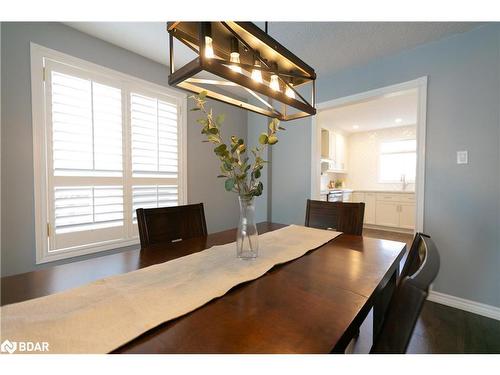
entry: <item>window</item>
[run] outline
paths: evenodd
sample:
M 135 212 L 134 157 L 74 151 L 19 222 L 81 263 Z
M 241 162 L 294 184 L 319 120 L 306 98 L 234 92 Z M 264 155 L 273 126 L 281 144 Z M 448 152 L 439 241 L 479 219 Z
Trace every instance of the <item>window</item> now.
M 182 204 L 186 201 L 183 167 L 185 108 L 185 96 L 169 89 L 130 77 L 32 44 L 32 82 L 35 178 L 35 200 L 37 251 L 37 262 L 40 263 L 138 243 L 137 224 L 135 210 L 141 207 L 162 207 Z
M 400 140 L 398 141 L 382 142 L 380 148 L 379 175 L 379 181 L 383 183 L 401 183 L 404 176 L 406 182 L 411 183 L 415 182 L 416 166 L 416 140 Z

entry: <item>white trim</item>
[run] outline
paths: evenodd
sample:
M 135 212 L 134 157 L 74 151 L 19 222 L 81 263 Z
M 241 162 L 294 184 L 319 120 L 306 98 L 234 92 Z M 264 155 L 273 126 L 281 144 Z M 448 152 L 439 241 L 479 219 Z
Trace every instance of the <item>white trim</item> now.
M 179 109 L 180 128 L 179 131 L 179 144 L 182 151 L 179 157 L 179 170 L 184 172 L 180 174 L 180 178 L 178 179 L 179 193 L 179 204 L 188 204 L 188 198 L 187 169 L 188 165 L 187 160 L 187 144 L 188 146 L 187 137 L 187 106 L 188 108 L 187 100 L 187 96 L 185 96 L 181 101 Z
M 134 245 L 138 245 L 140 242 L 138 238 L 132 238 L 134 239 L 111 241 L 104 244 L 95 245 L 91 244 L 85 247 L 76 250 L 74 249 L 69 249 L 57 251 L 50 251 L 39 260 L 37 260 L 37 264 L 42 264 L 64 259 L 67 259 L 81 256 L 100 252 L 108 250 L 112 250 Z
M 429 301 L 466 311 L 480 315 L 497 320 L 500 320 L 500 308 L 493 306 L 469 300 L 438 292 L 431 290 L 427 298 Z
M 34 204 L 35 234 L 36 264 L 42 263 L 48 253 L 47 226 L 43 224 L 47 222 L 47 188 L 46 159 L 45 105 L 44 84 L 44 69 L 43 65 L 44 51 L 32 42 L 30 46 L 31 68 L 31 85 L 32 107 L 33 154 L 34 184 Z
M 187 97 L 185 93 L 128 75 L 30 42 L 33 139 L 34 184 L 36 263 L 39 264 L 122 247 L 139 243 L 128 220 L 124 219 L 124 238 L 107 241 L 97 244 L 87 244 L 66 249 L 49 251 L 49 243 L 47 233 L 47 223 L 52 222 L 49 217 L 47 186 L 49 176 L 47 172 L 47 125 L 46 86 L 48 77 L 44 77 L 51 65 L 56 65 L 65 70 L 73 70 L 77 69 L 79 74 L 87 75 L 92 79 L 107 82 L 114 86 L 118 85 L 127 98 L 122 98 L 124 135 L 124 139 L 128 139 L 130 121 L 128 117 L 129 99 L 130 92 L 136 92 L 154 96 L 162 100 L 177 103 L 179 114 L 178 122 L 179 126 L 178 134 L 179 160 L 178 179 L 176 179 L 179 195 L 178 200 L 180 205 L 187 203 Z M 130 167 L 129 147 L 124 143 L 124 167 Z M 124 189 L 124 215 L 128 215 L 128 208 L 133 206 Z M 173 182 L 169 179 L 164 179 L 146 178 L 148 183 L 160 182 L 165 185 Z M 104 179 L 122 181 L 126 176 Z M 144 180 L 139 177 L 131 177 L 134 182 Z M 81 179 L 73 177 L 74 182 Z M 123 184 L 125 190 L 128 184 Z
M 417 166 L 415 182 L 416 208 L 416 226 L 415 231 L 423 232 L 424 226 L 424 197 L 425 175 L 425 152 L 427 100 L 427 75 L 413 80 L 367 91 L 323 102 L 316 105 L 317 110 L 343 106 L 357 102 L 365 101 L 377 97 L 399 91 L 418 88 L 417 132 Z M 312 139 L 311 156 L 311 199 L 319 199 L 320 191 L 320 168 L 317 162 L 319 159 L 319 142 L 320 130 L 317 123 L 316 116 L 312 119 L 311 135 Z

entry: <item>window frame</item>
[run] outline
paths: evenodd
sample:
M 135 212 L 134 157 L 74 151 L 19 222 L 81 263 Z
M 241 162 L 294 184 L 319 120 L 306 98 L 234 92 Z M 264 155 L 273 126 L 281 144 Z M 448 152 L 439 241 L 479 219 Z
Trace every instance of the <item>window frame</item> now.
M 74 57 L 30 42 L 32 111 L 33 141 L 34 199 L 36 264 L 40 264 L 118 248 L 138 244 L 139 240 L 134 232 L 132 221 L 127 219 L 129 215 L 128 208 L 133 208 L 131 191 L 134 180 L 131 169 L 130 126 L 130 94 L 134 92 L 176 102 L 178 107 L 178 158 L 179 162 L 177 183 L 178 187 L 178 204 L 185 204 L 187 200 L 187 95 L 178 91 Z M 49 236 L 53 234 L 53 219 L 50 210 L 50 195 L 48 190 L 51 176 L 49 162 L 48 148 L 50 123 L 50 114 L 47 110 L 46 64 L 66 65 L 69 69 L 75 69 L 102 83 L 108 83 L 122 89 L 122 114 L 124 147 L 123 151 L 124 165 L 122 180 L 124 199 L 124 226 L 125 238 L 80 246 L 76 248 L 53 251 L 49 251 Z M 165 180 L 150 178 L 146 181 L 152 185 L 156 180 L 169 184 Z
M 382 155 L 407 154 L 415 154 L 416 159 L 418 159 L 418 150 L 417 139 L 409 138 L 403 138 L 401 139 L 396 139 L 381 141 L 378 146 L 379 150 L 378 159 L 378 183 L 385 184 L 390 184 L 401 183 L 401 180 L 386 180 L 381 177 L 382 173 Z M 390 143 L 403 142 L 406 141 L 415 141 L 416 143 L 415 151 L 384 152 L 382 152 L 382 147 L 383 143 Z M 416 179 L 417 168 L 415 164 L 415 178 L 412 180 L 407 180 L 406 183 L 415 183 Z

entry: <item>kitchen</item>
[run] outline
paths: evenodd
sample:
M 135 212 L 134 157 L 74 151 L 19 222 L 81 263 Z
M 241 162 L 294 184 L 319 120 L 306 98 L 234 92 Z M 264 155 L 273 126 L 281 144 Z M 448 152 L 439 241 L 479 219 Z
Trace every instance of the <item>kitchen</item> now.
M 416 89 L 409 89 L 363 101 L 338 107 L 324 109 L 319 111 L 317 121 L 319 136 L 321 173 L 320 178 L 320 200 L 332 202 L 365 202 L 364 227 L 394 232 L 413 233 L 416 226 L 415 222 L 416 210 L 415 187 L 417 152 L 417 110 L 418 94 Z

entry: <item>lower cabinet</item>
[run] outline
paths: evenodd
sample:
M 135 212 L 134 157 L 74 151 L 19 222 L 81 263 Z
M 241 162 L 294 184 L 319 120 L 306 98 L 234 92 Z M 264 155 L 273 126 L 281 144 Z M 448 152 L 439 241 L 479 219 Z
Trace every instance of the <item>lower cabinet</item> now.
M 364 221 L 365 224 L 375 224 L 376 218 L 375 211 L 376 213 L 376 200 L 375 193 L 363 192 L 353 192 L 351 197 L 352 202 L 365 202 Z
M 399 227 L 399 203 L 380 201 L 376 201 L 376 217 L 375 224 L 384 226 Z
M 414 229 L 415 227 L 415 204 L 413 203 L 400 203 L 399 222 L 399 227 L 409 229 Z
M 376 194 L 367 192 L 364 197 L 365 207 L 364 222 L 368 224 L 375 224 L 376 220 Z
M 415 198 L 414 194 L 406 193 L 389 193 L 367 192 L 353 192 L 352 197 L 353 202 L 365 202 L 364 223 L 397 228 L 411 229 L 415 229 Z

